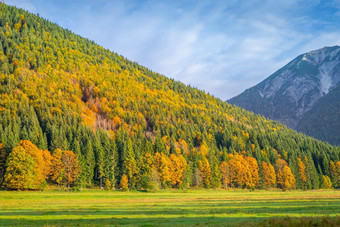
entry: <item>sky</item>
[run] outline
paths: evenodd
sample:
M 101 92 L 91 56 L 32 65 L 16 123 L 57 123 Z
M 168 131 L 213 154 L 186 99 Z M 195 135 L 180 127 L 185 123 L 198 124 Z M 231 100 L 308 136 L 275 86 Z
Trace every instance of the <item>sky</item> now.
M 117 53 L 154 71 L 210 93 L 216 97 L 226 100 L 237 95 L 260 82 L 302 53 L 328 46 L 340 45 L 340 0 L 197 0 L 95 0 L 89 1 L 81 0 L 5 0 L 6 4 L 17 6 L 36 14 L 95 42 L 100 45 Z

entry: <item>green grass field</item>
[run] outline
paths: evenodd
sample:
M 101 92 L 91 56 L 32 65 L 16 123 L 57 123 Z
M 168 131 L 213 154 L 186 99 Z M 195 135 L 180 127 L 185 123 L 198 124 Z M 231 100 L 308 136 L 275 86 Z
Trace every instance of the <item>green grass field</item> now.
M 339 218 L 340 212 L 340 192 L 332 190 L 326 191 L 293 191 L 289 192 L 273 191 L 215 191 L 211 190 L 185 191 L 163 191 L 155 193 L 137 192 L 127 192 L 91 190 L 80 192 L 61 192 L 55 191 L 33 192 L 16 192 L 0 191 L 0 226 L 27 225 L 44 225 L 53 226 L 76 225 L 80 226 L 93 225 L 140 225 L 145 226 L 162 225 L 177 226 L 198 225 L 202 226 L 211 225 L 248 225 L 254 223 L 262 223 L 267 219 L 273 217 L 315 217 L 319 219 L 326 216 L 326 219 Z

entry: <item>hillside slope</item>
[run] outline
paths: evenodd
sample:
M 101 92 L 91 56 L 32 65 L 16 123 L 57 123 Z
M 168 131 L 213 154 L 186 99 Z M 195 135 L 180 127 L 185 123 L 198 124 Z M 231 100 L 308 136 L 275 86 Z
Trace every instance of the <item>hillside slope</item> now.
M 340 149 L 295 132 L 280 124 L 228 104 L 201 91 L 153 72 L 46 20 L 22 10 L 2 4 L 0 14 L 0 152 L 1 156 L 0 169 L 1 179 L 6 172 L 6 158 L 18 145 L 20 140 L 29 140 L 39 148 L 55 154 L 56 149 L 71 150 L 77 155 L 82 171 L 74 184 L 83 187 L 102 186 L 104 181 L 116 187 L 128 184 L 130 188 L 144 188 L 154 186 L 165 188 L 202 187 L 210 188 L 225 187 L 251 188 L 255 187 L 308 188 L 322 188 L 324 175 L 330 176 L 335 186 L 338 180 L 331 175 L 333 164 L 339 161 Z M 296 179 L 296 184 L 285 185 L 286 176 Z M 264 171 L 273 165 L 278 176 L 277 182 L 275 173 Z M 267 182 L 263 177 L 269 173 L 274 181 Z M 299 173 L 303 165 L 305 169 L 302 175 L 307 179 L 300 179 Z M 284 169 L 287 176 L 282 175 Z
M 271 119 L 277 120 L 285 124 L 292 129 L 296 129 L 309 135 L 329 142 L 333 144 L 340 144 L 340 133 L 329 133 L 340 128 L 339 121 L 336 120 L 337 116 L 333 116 L 332 112 L 340 110 L 336 103 L 334 95 L 339 93 L 328 94 L 335 90 L 339 89 L 340 75 L 340 46 L 327 47 L 304 54 L 299 56 L 288 64 L 260 83 L 228 101 L 228 102 L 262 115 Z M 316 103 L 323 103 L 331 107 L 332 111 L 328 111 L 328 108 L 322 108 Z

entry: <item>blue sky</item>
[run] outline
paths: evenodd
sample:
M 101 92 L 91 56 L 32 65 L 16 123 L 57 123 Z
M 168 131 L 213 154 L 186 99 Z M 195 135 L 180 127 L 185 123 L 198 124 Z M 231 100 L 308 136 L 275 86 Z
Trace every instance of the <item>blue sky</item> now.
M 159 73 L 206 91 L 223 100 L 229 99 L 266 78 L 298 55 L 313 50 L 327 46 L 340 45 L 340 0 L 232 0 L 170 1 L 150 0 L 113 0 L 71 1 L 61 0 L 57 1 L 39 0 L 7 0 L 6 4 L 18 6 L 39 15 L 97 43 Z

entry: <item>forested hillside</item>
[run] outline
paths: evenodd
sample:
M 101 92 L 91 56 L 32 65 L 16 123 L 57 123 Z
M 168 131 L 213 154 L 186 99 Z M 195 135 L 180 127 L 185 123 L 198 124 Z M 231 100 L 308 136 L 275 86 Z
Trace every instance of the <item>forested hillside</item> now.
M 305 189 L 340 186 L 340 148 L 319 141 L 295 132 L 280 124 L 233 106 L 209 95 L 204 92 L 167 78 L 126 59 L 94 43 L 37 16 L 1 3 L 0 22 L 0 150 L 1 155 L 0 170 L 2 187 L 9 189 L 41 189 L 47 183 L 83 187 L 103 186 L 119 188 L 142 189 L 201 187 L 210 188 L 263 188 L 278 187 L 283 189 L 298 188 Z

